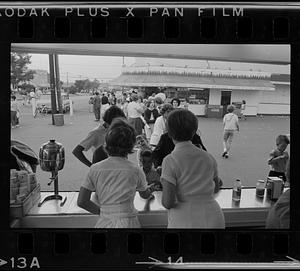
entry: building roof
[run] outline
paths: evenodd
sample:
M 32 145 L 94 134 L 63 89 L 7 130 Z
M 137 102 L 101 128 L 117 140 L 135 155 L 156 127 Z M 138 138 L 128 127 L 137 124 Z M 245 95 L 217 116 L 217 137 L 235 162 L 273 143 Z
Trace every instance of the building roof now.
M 227 89 L 246 90 L 275 90 L 274 86 L 269 80 L 255 79 L 227 78 L 217 77 L 189 76 L 183 75 L 153 74 L 122 74 L 117 78 L 109 82 L 110 85 L 122 86 L 139 87 L 174 87 L 197 88 Z
M 203 60 L 192 59 L 156 58 L 135 58 L 135 63 L 130 66 L 135 67 L 139 67 L 143 66 L 145 67 L 149 66 L 178 67 L 184 67 L 201 69 L 225 70 L 240 71 L 249 72 L 247 71 L 260 72 L 266 72 L 276 74 L 290 74 L 290 65 L 276 65 L 256 63 L 238 62 L 223 61 Z

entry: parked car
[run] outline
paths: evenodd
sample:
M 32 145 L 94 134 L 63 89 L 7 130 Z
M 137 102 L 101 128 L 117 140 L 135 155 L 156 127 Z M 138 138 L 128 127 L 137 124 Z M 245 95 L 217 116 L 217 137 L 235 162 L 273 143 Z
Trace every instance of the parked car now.
M 47 113 L 51 113 L 51 96 L 47 94 L 44 94 L 40 100 L 39 98 L 36 102 L 36 106 L 38 107 L 42 107 L 42 105 L 46 105 L 45 106 L 47 110 Z M 69 94 L 62 93 L 61 95 L 62 99 L 63 113 L 69 112 L 70 110 L 70 105 Z M 72 101 L 72 104 L 74 104 L 74 101 Z

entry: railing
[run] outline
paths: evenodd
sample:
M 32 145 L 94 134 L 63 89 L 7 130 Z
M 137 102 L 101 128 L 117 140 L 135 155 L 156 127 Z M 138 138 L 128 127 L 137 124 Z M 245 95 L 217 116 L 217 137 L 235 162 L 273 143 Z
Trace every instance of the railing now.
M 189 67 L 174 67 L 158 66 L 160 65 L 154 66 L 150 66 L 140 66 L 122 67 L 122 73 L 125 74 L 169 74 L 191 76 L 204 76 L 219 77 L 240 78 L 244 78 L 248 79 L 252 78 L 259 79 L 270 79 L 272 74 L 268 72 L 254 71 L 246 71 L 230 70 L 208 69 Z

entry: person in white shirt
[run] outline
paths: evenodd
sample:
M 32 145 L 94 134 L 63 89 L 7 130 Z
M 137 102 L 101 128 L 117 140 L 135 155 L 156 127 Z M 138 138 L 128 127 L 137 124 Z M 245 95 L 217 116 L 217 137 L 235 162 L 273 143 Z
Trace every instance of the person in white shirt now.
M 36 95 L 34 90 L 31 90 L 29 94 L 30 100 L 33 100 L 31 99 L 36 98 Z
M 42 92 L 39 88 L 36 92 L 36 98 L 39 99 L 40 99 L 42 95 Z
M 108 158 L 91 166 L 86 178 L 81 187 L 77 201 L 78 206 L 94 214 L 100 215 L 94 228 L 141 228 L 138 218 L 138 213 L 134 205 L 134 200 L 137 190 L 142 198 L 148 199 L 155 188 L 147 185 L 146 177 L 142 169 L 128 160 L 128 154 L 132 153 L 136 141 L 135 132 L 132 126 L 122 119 L 115 119 L 111 124 L 105 136 L 106 150 L 109 156 Z M 94 190 L 97 200 L 94 201 L 90 196 Z
M 143 130 L 144 124 L 141 118 L 144 111 L 143 104 L 140 102 L 137 94 L 132 94 L 131 99 L 132 97 L 132 102 L 129 103 L 127 107 L 128 120 L 129 124 L 133 126 L 136 132 L 136 136 L 141 135 Z
M 234 111 L 234 105 L 229 105 L 227 108 L 228 113 L 223 117 L 224 132 L 223 135 L 223 143 L 224 151 L 222 155 L 222 157 L 228 158 L 230 147 L 231 149 L 231 146 L 234 134 L 235 131 L 239 131 L 239 129 L 238 116 L 232 112 Z
M 191 141 L 195 134 L 198 128 L 198 119 L 191 111 L 182 109 L 176 109 L 169 114 L 167 120 L 167 130 L 175 146 L 174 150 L 163 159 L 162 165 L 161 182 L 163 187 L 162 192 L 162 204 L 168 211 L 168 228 L 204 228 L 209 229 L 215 228 L 225 229 L 225 224 L 224 215 L 219 205 L 213 195 L 219 191 L 221 183 L 218 174 L 217 162 L 211 154 L 194 145 Z
M 150 142 L 149 142 L 151 146 L 155 147 L 158 143 L 160 139 L 161 135 L 167 132 L 166 127 L 166 120 L 168 115 L 173 109 L 173 108 L 172 104 L 166 103 L 165 104 L 164 103 L 160 109 L 160 112 L 161 116 L 157 117 L 157 118 L 154 124 L 153 133 L 152 133 L 150 138 Z
M 241 119 L 247 120 L 246 119 L 245 115 L 246 105 L 246 101 L 244 100 L 242 100 L 241 109 Z

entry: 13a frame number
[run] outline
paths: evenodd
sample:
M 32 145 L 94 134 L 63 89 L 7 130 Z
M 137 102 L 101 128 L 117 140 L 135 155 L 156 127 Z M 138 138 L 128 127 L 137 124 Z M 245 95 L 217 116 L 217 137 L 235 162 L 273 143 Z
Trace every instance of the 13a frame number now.
M 40 268 L 40 265 L 38 260 L 37 257 L 34 257 L 30 260 L 29 260 L 24 257 L 19 257 L 17 258 L 14 257 L 10 258 L 11 263 L 11 267 L 14 268 L 18 268 L 22 269 L 27 268 Z

